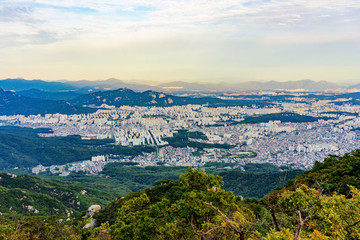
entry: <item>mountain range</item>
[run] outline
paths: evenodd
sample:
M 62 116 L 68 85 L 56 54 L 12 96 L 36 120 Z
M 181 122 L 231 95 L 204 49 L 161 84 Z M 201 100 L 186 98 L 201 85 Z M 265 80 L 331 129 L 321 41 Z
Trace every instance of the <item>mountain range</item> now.
M 178 82 L 165 83 L 155 86 L 136 84 L 131 84 L 115 79 L 110 79 L 103 81 L 52 82 L 48 82 L 40 80 L 8 79 L 0 80 L 0 115 L 8 115 L 21 114 L 25 115 L 36 114 L 63 113 L 61 114 L 77 114 L 93 112 L 98 108 L 106 106 L 113 106 L 118 107 L 126 105 L 131 106 L 158 106 L 160 107 L 191 104 L 204 105 L 212 107 L 223 106 L 249 106 L 254 105 L 261 106 L 270 105 L 272 101 L 266 101 L 262 100 L 257 96 L 255 99 L 248 95 L 230 100 L 224 95 L 225 99 L 216 97 L 209 97 L 209 95 L 218 95 L 225 92 L 238 91 L 235 89 L 257 89 L 259 92 L 262 89 L 286 89 L 290 90 L 301 89 L 305 91 L 321 91 L 327 89 L 335 89 L 340 87 L 338 85 L 324 81 L 316 82 L 310 80 L 306 80 L 291 82 L 279 82 L 273 81 L 261 83 L 259 82 L 246 82 L 239 85 L 223 83 L 215 84 L 209 84 Z M 328 96 L 310 94 L 309 97 L 324 97 L 328 99 L 335 99 L 342 96 L 350 98 L 358 97 L 358 93 L 347 93 Z M 196 97 L 188 97 L 193 94 Z M 147 89 L 143 92 L 141 89 Z
M 210 91 L 229 92 L 249 90 L 295 90 L 302 89 L 306 91 L 318 91 L 332 89 L 338 89 L 342 87 L 338 85 L 333 83 L 322 81 L 317 82 L 310 80 L 300 80 L 298 81 L 291 81 L 285 82 L 271 81 L 265 82 L 251 81 L 239 83 L 227 83 L 223 82 L 214 84 L 204 83 L 189 83 L 180 81 L 174 82 L 170 82 L 158 85 L 161 88 L 166 91 L 204 91 L 202 92 Z
M 65 91 L 72 91 L 80 93 L 87 93 L 97 91 L 101 91 L 112 90 L 120 88 L 128 88 L 137 91 L 144 91 L 148 90 L 166 92 L 170 93 L 203 92 L 234 92 L 250 90 L 291 90 L 302 89 L 306 91 L 321 91 L 331 89 L 348 89 L 359 88 L 359 84 L 350 86 L 340 85 L 325 81 L 302 80 L 296 81 L 278 82 L 280 81 L 269 81 L 265 82 L 253 81 L 234 83 L 223 82 L 217 83 L 208 83 L 194 82 L 176 81 L 157 84 L 149 84 L 144 81 L 143 83 L 136 83 L 119 80 L 120 79 L 111 78 L 106 80 L 92 81 L 85 80 L 77 81 L 53 81 L 53 82 L 38 80 L 8 79 L 0 80 L 0 87 L 6 90 L 21 91 L 32 89 L 37 89 L 50 92 Z
M 95 110 L 90 108 L 86 108 L 79 106 L 74 105 L 66 101 L 62 100 L 46 100 L 26 97 L 15 93 L 14 92 L 6 91 L 0 88 L 0 115 L 12 115 L 21 114 L 25 115 L 36 114 L 48 114 L 59 113 L 70 114 L 85 113 L 94 112 Z
M 114 106 L 118 107 L 126 105 L 131 106 L 157 106 L 161 107 L 168 106 L 192 104 L 204 105 L 216 107 L 217 106 L 253 106 L 251 105 L 263 106 L 270 105 L 269 102 L 256 100 L 225 100 L 213 97 L 203 97 L 199 98 L 183 97 L 169 95 L 159 92 L 152 91 L 136 92 L 132 90 L 123 88 L 115 90 L 94 92 L 94 93 L 80 95 L 73 92 L 45 92 L 41 90 L 35 90 L 33 89 L 19 92 L 28 96 L 24 96 L 10 91 L 6 91 L 0 88 L 0 115 L 10 115 L 21 114 L 25 115 L 36 114 L 51 114 L 55 113 L 68 114 L 77 114 L 94 112 L 97 108 L 102 107 L 104 103 L 109 106 Z M 69 100 L 47 100 L 50 99 L 60 99 L 61 98 Z
M 260 106 L 269 105 L 269 103 L 263 101 L 249 100 L 224 100 L 219 98 L 211 97 L 202 97 L 196 98 L 175 96 L 153 91 L 137 92 L 129 89 L 121 88 L 120 89 L 101 92 L 97 92 L 79 96 L 69 101 L 72 103 L 79 106 L 94 106 L 98 107 L 104 104 L 118 107 L 126 105 L 131 106 L 157 106 L 161 107 L 179 105 L 195 104 L 211 106 L 245 106 L 258 105 Z
M 27 80 L 19 78 L 15 78 L 17 79 L 8 79 L 0 80 L 0 88 L 11 91 L 22 91 L 32 89 L 37 89 L 47 91 L 67 91 L 79 89 L 65 83 L 59 82 L 52 82 L 40 80 Z
M 16 93 L 23 96 L 33 98 L 37 98 L 47 100 L 66 100 L 66 101 L 74 98 L 83 94 L 73 91 L 49 91 L 32 88 L 32 89 L 21 91 L 17 91 Z

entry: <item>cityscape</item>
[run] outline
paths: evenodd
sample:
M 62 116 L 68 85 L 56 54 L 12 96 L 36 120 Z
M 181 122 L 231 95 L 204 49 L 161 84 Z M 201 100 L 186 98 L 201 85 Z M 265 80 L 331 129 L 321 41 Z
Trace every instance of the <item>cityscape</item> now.
M 157 150 L 151 153 L 144 153 L 132 158 L 122 158 L 106 155 L 100 161 L 95 156 L 87 161 L 65 165 L 47 167 L 39 166 L 32 169 L 32 173 L 38 173 L 47 169 L 64 176 L 73 171 L 83 171 L 97 175 L 107 163 L 116 162 L 136 162 L 141 167 L 156 165 L 160 162 L 168 166 L 202 166 L 207 162 L 217 162 L 238 163 L 234 168 L 238 168 L 247 163 L 269 163 L 278 166 L 286 166 L 297 169 L 310 169 L 316 161 L 321 161 L 329 155 L 341 155 L 356 149 L 360 147 L 360 120 L 359 116 L 360 106 L 347 104 L 347 99 L 335 102 L 328 100 L 317 100 L 311 99 L 306 101 L 298 97 L 297 101 L 287 102 L 273 102 L 274 105 L 262 107 L 219 107 L 215 108 L 197 105 L 192 105 L 165 107 L 135 107 L 126 106 L 118 107 L 110 106 L 106 109 L 101 108 L 94 113 L 69 115 L 61 114 L 0 116 L 1 123 L 17 126 L 36 128 L 52 128 L 52 133 L 41 133 L 41 137 L 79 135 L 84 139 L 113 139 L 115 145 L 131 146 L 144 145 L 156 146 Z M 191 147 L 170 147 L 165 139 L 173 137 L 179 130 L 186 130 L 190 132 L 199 132 L 205 135 L 207 139 L 190 139 L 194 141 L 215 144 L 227 144 L 232 147 L 227 149 L 215 148 L 198 149 Z M 298 122 L 294 121 L 284 122 L 277 120 L 262 121 L 258 123 L 246 123 L 245 119 L 254 116 L 270 116 L 281 113 L 286 115 L 296 114 L 309 117 L 309 122 Z
M 191 240 L 360 240 L 360 0 L 355 0 L 228 0 L 224 1 L 192 0 L 171 1 L 167 0 L 82 0 L 0 0 L 0 240 Z

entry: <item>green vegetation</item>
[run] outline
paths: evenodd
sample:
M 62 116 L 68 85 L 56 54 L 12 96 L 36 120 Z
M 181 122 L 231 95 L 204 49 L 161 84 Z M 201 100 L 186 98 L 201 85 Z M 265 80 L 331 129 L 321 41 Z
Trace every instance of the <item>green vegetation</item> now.
M 241 166 L 246 172 L 255 173 L 261 173 L 276 172 L 280 172 L 284 170 L 285 169 L 289 170 L 288 167 L 278 167 L 272 164 L 266 163 L 260 163 L 262 164 L 256 163 L 248 163 L 246 164 Z M 217 162 L 207 162 L 204 166 L 205 170 L 207 168 L 213 168 L 222 169 L 222 168 L 239 166 L 239 163 L 235 163 Z
M 156 186 L 118 198 L 94 215 L 97 225 L 94 229 L 83 229 L 84 224 L 91 220 L 84 215 L 71 222 L 59 223 L 55 217 L 39 218 L 30 217 L 22 218 L 0 218 L 0 239 L 118 239 L 225 239 L 256 240 L 260 239 L 269 240 L 310 240 L 343 239 L 347 240 L 360 239 L 360 192 L 356 186 L 360 181 L 359 168 L 360 150 L 341 156 L 331 156 L 322 163 L 317 163 L 312 170 L 306 172 L 287 184 L 267 195 L 260 200 L 251 200 L 238 197 L 222 188 L 227 176 L 222 177 L 189 168 L 176 180 L 165 179 L 157 182 Z M 355 186 L 348 185 L 352 182 Z
M 46 100 L 67 100 L 67 101 L 79 96 L 80 94 L 73 91 L 47 91 L 36 89 L 28 89 L 30 90 L 20 91 L 16 92 L 20 95 L 32 98 L 36 98 Z
M 129 106 L 156 106 L 163 107 L 170 106 L 194 104 L 199 105 L 205 105 L 210 107 L 229 106 L 269 106 L 274 104 L 266 101 L 252 100 L 224 100 L 219 98 L 213 97 L 195 97 L 197 98 L 175 96 L 153 91 L 135 92 L 129 89 L 123 88 L 119 89 L 101 92 L 96 92 L 89 94 L 82 95 L 70 100 L 70 102 L 78 106 L 89 105 L 101 106 L 104 102 L 105 98 L 108 105 L 112 105 L 118 107 L 126 105 Z
M 88 108 L 77 106 L 63 100 L 46 100 L 27 97 L 14 93 L 10 91 L 6 91 L 0 88 L 0 115 L 13 115 L 20 114 L 24 115 L 39 114 L 45 115 L 46 114 L 53 114 L 57 113 L 68 114 L 90 113 L 96 111 L 96 109 Z
M 2 126 L 0 129 L 0 169 L 4 169 L 18 166 L 19 167 L 32 167 L 41 164 L 45 166 L 54 165 L 59 165 L 77 161 L 87 160 L 91 159 L 91 156 L 110 154 L 124 156 L 134 156 L 139 155 L 143 152 L 150 152 L 155 151 L 154 147 L 148 146 L 139 146 L 129 147 L 117 145 L 113 145 L 113 139 L 95 140 L 83 140 L 79 135 L 72 135 L 64 137 L 39 137 L 37 134 L 41 132 L 49 132 L 49 129 L 37 129 L 14 127 L 6 127 Z
M 51 240 L 55 239 L 72 240 L 80 240 L 82 235 L 82 231 L 80 227 L 76 225 L 71 221 L 67 221 L 63 219 L 60 222 L 58 216 L 44 217 L 30 217 L 15 216 L 7 218 L 0 218 L 0 240 L 31 240 L 36 239 Z
M 316 162 L 311 170 L 307 171 L 302 175 L 296 178 L 295 180 L 288 183 L 287 186 L 293 188 L 301 184 L 305 184 L 310 187 L 318 188 L 322 191 L 326 193 L 338 192 L 338 193 L 346 195 L 351 191 L 349 186 L 353 186 L 360 189 L 360 150 L 356 150 L 350 153 L 347 153 L 342 156 L 331 155 L 322 162 Z
M 221 169 L 230 167 L 231 168 L 236 167 L 234 166 L 238 165 L 237 163 L 233 163 L 219 162 L 207 162 L 204 166 L 205 170 L 207 168 L 212 168 Z
M 5 133 L 15 135 L 25 136 L 34 137 L 38 137 L 38 134 L 43 133 L 53 133 L 52 129 L 48 128 L 34 128 L 36 129 L 23 127 L 11 126 L 1 126 L 0 129 L 0 133 Z
M 103 175 L 109 176 L 125 186 L 131 191 L 129 192 L 138 191 L 150 187 L 158 181 L 165 179 L 170 179 L 174 180 L 178 179 L 179 175 L 185 171 L 187 167 L 175 167 L 153 166 L 149 166 L 144 168 L 138 167 L 128 167 L 118 163 L 107 164 L 102 173 Z
M 212 204 L 221 208 L 223 212 L 232 216 L 231 212 L 237 212 L 237 215 L 245 214 L 250 220 L 253 216 L 246 207 L 238 205 L 239 200 L 231 193 L 220 189 L 222 182 L 221 177 L 213 175 L 208 175 L 202 172 L 189 168 L 188 171 L 180 176 L 179 181 L 172 181 L 168 180 L 159 182 L 156 187 L 137 193 L 129 195 L 124 198 L 117 201 L 105 208 L 96 218 L 99 224 L 103 223 L 107 221 L 110 225 L 110 233 L 116 239 L 193 239 L 196 237 L 203 237 L 207 236 L 206 232 L 218 224 L 221 225 L 222 220 L 218 213 L 204 203 Z M 211 233 L 216 235 L 225 233 L 224 229 L 220 228 Z
M 173 135 L 175 136 L 171 137 L 163 138 L 163 140 L 168 142 L 170 146 L 177 147 L 191 147 L 200 149 L 209 148 L 219 148 L 228 149 L 232 148 L 232 146 L 228 144 L 215 144 L 200 142 L 188 140 L 190 139 L 188 138 L 195 139 L 207 140 L 207 139 L 206 135 L 200 132 L 189 132 L 186 130 L 177 130 L 179 131 Z
M 82 173 L 73 173 L 66 177 L 39 175 L 43 177 L 79 183 L 86 186 L 109 191 L 113 191 L 117 196 L 127 194 L 131 192 L 138 191 L 151 187 L 157 182 L 164 179 L 177 180 L 180 174 L 186 171 L 186 167 L 149 166 L 144 168 L 140 167 L 124 165 L 123 163 L 111 163 L 106 166 L 99 176 L 89 176 Z M 294 178 L 304 172 L 300 170 L 284 171 L 275 166 L 266 164 L 262 167 L 262 164 L 247 164 L 243 168 L 255 170 L 252 172 L 228 169 L 224 170 L 224 167 L 233 167 L 235 163 L 216 163 L 207 163 L 204 167 L 207 173 L 216 174 L 222 176 L 225 182 L 224 189 L 228 191 L 233 191 L 235 195 L 250 198 L 255 198 L 259 199 L 270 192 L 275 188 L 283 186 L 289 180 Z
M 279 120 L 282 122 L 314 122 L 320 119 L 325 119 L 323 118 L 318 118 L 310 116 L 301 115 L 296 113 L 286 112 L 282 113 L 275 113 L 262 115 L 250 116 L 246 117 L 244 121 L 243 121 L 239 123 L 249 124 L 264 123 L 266 122 Z
M 304 172 L 300 170 L 295 170 L 280 172 L 265 172 L 261 173 L 245 172 L 238 170 L 229 170 L 227 171 L 217 172 L 216 174 L 220 175 L 224 179 L 224 184 L 223 188 L 228 191 L 232 191 L 235 195 L 240 196 L 247 198 L 254 198 L 259 199 L 272 191 L 276 188 L 283 186 L 286 182 L 292 179 Z
M 188 140 L 190 138 L 195 139 L 208 140 L 207 136 L 203 133 L 198 131 L 190 131 L 190 132 L 187 130 L 177 130 L 176 136 L 179 138 L 183 139 L 187 139 Z
M 283 170 L 289 170 L 289 168 L 287 167 L 282 167 L 284 166 L 279 167 L 275 166 L 275 165 L 267 163 L 260 163 L 262 164 L 256 163 L 247 163 L 247 164 L 243 166 L 245 171 L 250 172 L 264 173 L 271 172 L 279 172 Z
M 243 200 L 220 188 L 223 183 L 220 177 L 203 173 L 190 168 L 186 173 L 181 175 L 178 181 L 167 180 L 159 182 L 155 187 L 136 193 L 132 193 L 110 204 L 96 216 L 98 223 L 108 227 L 110 231 L 111 238 L 116 239 L 233 239 L 320 239 L 360 239 L 360 192 L 354 187 L 349 187 L 349 195 L 342 195 L 336 192 L 325 194 L 319 189 L 313 188 L 303 184 L 291 187 L 280 189 L 266 196 L 260 201 Z M 307 175 L 301 175 L 299 179 Z
M 17 175 L 5 173 L 0 173 L 0 212 L 3 214 L 22 214 L 29 215 L 46 216 L 55 214 L 64 215 L 69 213 L 73 213 L 77 214 L 82 211 L 86 210 L 91 204 L 106 204 L 116 196 L 109 191 L 101 190 L 73 183 L 54 180 L 47 180 L 27 175 Z
M 52 176 L 44 174 L 38 175 L 43 178 L 55 179 L 65 181 L 73 182 L 81 184 L 81 185 L 113 192 L 115 196 L 122 196 L 135 191 L 139 191 L 154 186 L 156 182 L 165 179 L 170 179 L 174 180 L 178 179 L 179 175 L 188 169 L 185 167 L 175 167 L 155 166 L 151 166 L 143 168 L 142 167 L 132 166 L 122 163 L 113 163 L 106 165 L 100 176 L 88 175 L 82 172 L 72 173 L 67 177 Z

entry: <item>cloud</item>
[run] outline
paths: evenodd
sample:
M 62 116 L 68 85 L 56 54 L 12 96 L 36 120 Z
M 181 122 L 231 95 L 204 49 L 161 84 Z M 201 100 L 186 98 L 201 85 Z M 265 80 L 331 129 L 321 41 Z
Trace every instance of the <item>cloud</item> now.
M 0 4 L 0 21 L 11 23 L 18 21 L 23 22 L 29 32 L 54 32 L 59 36 L 64 36 L 76 29 L 80 32 L 76 37 L 87 39 L 99 39 L 103 37 L 118 37 L 143 32 L 150 35 L 166 31 L 172 32 L 177 31 L 199 32 L 212 29 L 215 35 L 226 32 L 233 36 L 253 35 L 254 38 L 262 37 L 267 38 L 270 34 L 272 39 L 276 39 L 278 35 L 287 34 L 292 32 L 301 33 L 310 29 L 315 29 L 315 33 L 323 33 L 336 36 L 337 31 L 354 31 L 356 24 L 360 24 L 360 1 L 356 0 L 316 0 L 312 1 L 302 0 L 283 1 L 279 0 L 257 0 L 253 1 L 245 0 L 225 0 L 221 1 L 209 0 L 181 0 L 173 1 L 151 0 L 146 1 L 140 0 L 89 0 L 85 1 L 53 0 L 22 1 L 18 0 L 2 0 Z M 18 30 L 7 27 L 8 34 L 12 34 Z M 331 25 L 338 30 L 329 29 Z M 42 24 L 31 24 L 36 21 Z M 57 38 L 62 41 L 66 38 Z
M 355 46 L 360 44 L 360 35 L 358 29 L 360 22 L 360 0 L 293 0 L 289 1 L 279 0 L 113 0 L 86 0 L 82 1 L 62 0 L 39 0 L 35 1 L 17 0 L 0 0 L 0 43 L 2 56 L 15 62 L 19 59 L 31 60 L 36 57 L 40 70 L 46 65 L 55 75 L 59 64 L 65 67 L 58 72 L 68 75 L 65 66 L 71 69 L 74 73 L 80 69 L 89 76 L 95 72 L 100 79 L 103 72 L 118 73 L 122 73 L 130 78 L 138 78 L 134 73 L 143 72 L 142 79 L 151 74 L 153 79 L 161 75 L 163 79 L 172 73 L 177 75 L 203 77 L 207 74 L 214 77 L 216 73 L 223 76 L 229 73 L 229 77 L 235 77 L 248 70 L 248 77 L 253 72 L 250 68 L 269 66 L 274 61 L 279 68 L 290 64 L 306 65 L 310 58 L 314 66 L 329 63 L 336 64 L 327 59 L 348 59 L 347 63 L 359 63 L 359 57 L 355 55 L 356 50 L 344 47 L 348 45 Z M 306 59 L 298 49 L 306 49 Z M 318 48 L 326 44 L 326 49 Z M 300 56 L 295 60 L 294 55 Z M 6 67 L 16 66 L 12 64 Z
M 299 0 L 285 1 L 276 0 L 274 1 L 260 1 L 226 0 L 222 1 L 194 0 L 163 1 L 157 0 L 141 1 L 143 0 L 123 1 L 101 0 L 79 1 L 37 0 L 35 4 L 31 2 L 11 0 L 12 1 L 2 1 L 8 4 L 23 6 L 25 5 L 40 8 L 53 8 L 62 11 L 72 11 L 82 14 L 93 14 L 98 16 L 102 14 L 115 14 L 121 10 L 135 13 L 133 14 L 148 12 L 148 18 L 143 19 L 147 21 L 154 21 L 158 23 L 169 21 L 181 25 L 182 23 L 203 24 L 209 24 L 223 22 L 228 22 L 232 20 L 246 22 L 271 22 L 274 20 L 284 22 L 293 21 L 293 15 L 308 15 L 320 11 L 330 11 L 334 14 L 338 14 L 348 9 L 360 8 L 360 2 L 356 0 L 341 1 L 337 0 L 320 1 L 316 0 L 312 1 Z
M 22 21 L 27 22 L 32 21 L 31 15 L 33 11 L 33 8 L 31 7 L 17 6 L 0 6 L 0 22 L 7 22 Z

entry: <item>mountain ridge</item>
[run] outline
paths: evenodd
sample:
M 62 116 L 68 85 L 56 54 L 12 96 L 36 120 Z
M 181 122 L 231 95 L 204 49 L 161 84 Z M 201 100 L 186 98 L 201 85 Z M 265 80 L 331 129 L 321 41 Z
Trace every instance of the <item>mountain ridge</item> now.
M 65 114 L 88 113 L 96 111 L 93 109 L 76 106 L 66 101 L 60 100 L 46 100 L 27 97 L 17 94 L 13 92 L 7 91 L 1 88 L 0 89 L 0 115 L 13 115 L 20 114 L 24 115 L 39 114 L 63 113 Z
M 118 107 L 126 105 L 131 106 L 156 106 L 160 107 L 182 105 L 192 104 L 212 106 L 234 106 L 269 105 L 270 103 L 264 101 L 250 100 L 224 100 L 219 98 L 211 97 L 201 97 L 197 98 L 183 97 L 171 95 L 161 92 L 157 92 L 152 90 L 148 90 L 143 92 L 136 92 L 132 90 L 125 88 L 120 88 L 120 89 L 91 93 L 86 95 L 82 95 L 69 101 L 75 105 L 84 106 L 95 106 L 100 107 L 104 104 L 112 106 Z
M 321 91 L 329 89 L 347 89 L 358 88 L 359 84 L 354 84 L 350 86 L 342 85 L 337 84 L 323 80 L 319 81 L 310 80 L 310 79 L 291 81 L 277 81 L 273 80 L 269 81 L 250 81 L 230 83 L 231 82 L 221 82 L 217 83 L 209 82 L 198 82 L 172 81 L 154 84 L 149 84 L 145 81 L 141 81 L 134 83 L 113 78 L 102 80 L 88 81 L 90 80 L 68 81 L 57 81 L 27 80 L 19 78 L 17 79 L 6 79 L 0 80 L 0 88 L 7 90 L 22 91 L 34 88 L 47 91 L 78 91 L 83 93 L 87 93 L 100 90 L 112 90 L 120 88 L 129 88 L 138 91 L 144 91 L 149 90 L 171 92 L 203 92 L 220 91 L 228 92 L 252 90 L 291 90 L 302 89 L 310 91 Z

